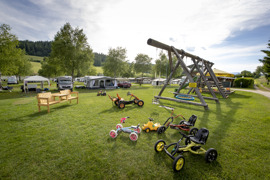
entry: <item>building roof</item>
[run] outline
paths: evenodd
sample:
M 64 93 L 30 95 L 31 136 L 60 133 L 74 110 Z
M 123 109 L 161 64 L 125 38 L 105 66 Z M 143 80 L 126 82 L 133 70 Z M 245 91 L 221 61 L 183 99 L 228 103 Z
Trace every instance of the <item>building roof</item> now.
M 213 71 L 217 77 L 234 77 L 234 74 L 229 73 L 215 68 L 214 67 Z M 208 72 L 206 75 L 206 76 L 210 76 Z

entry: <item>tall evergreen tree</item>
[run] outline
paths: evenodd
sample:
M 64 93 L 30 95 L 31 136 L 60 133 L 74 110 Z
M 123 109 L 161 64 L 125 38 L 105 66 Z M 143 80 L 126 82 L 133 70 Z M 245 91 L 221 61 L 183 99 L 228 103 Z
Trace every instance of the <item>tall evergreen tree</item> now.
M 269 84 L 270 79 L 269 81 L 270 75 L 270 51 L 268 50 L 261 50 L 262 52 L 266 54 L 266 55 L 263 59 L 259 59 L 259 61 L 263 63 L 263 69 L 266 77 L 268 81 Z M 269 41 L 268 45 L 267 49 L 268 47 L 270 50 L 270 39 Z

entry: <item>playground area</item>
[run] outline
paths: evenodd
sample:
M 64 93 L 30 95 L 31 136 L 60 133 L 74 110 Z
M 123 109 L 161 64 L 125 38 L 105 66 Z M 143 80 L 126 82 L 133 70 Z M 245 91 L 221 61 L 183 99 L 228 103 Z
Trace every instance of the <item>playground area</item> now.
M 210 110 L 205 110 L 200 106 L 195 106 L 190 104 L 164 100 L 160 99 L 159 104 L 152 104 L 152 100 L 160 91 L 163 87 L 153 87 L 149 85 L 132 85 L 131 89 L 122 89 L 108 90 L 107 94 L 119 94 L 122 98 L 129 100 L 128 91 L 134 93 L 144 101 L 144 106 L 140 107 L 133 105 L 128 105 L 123 110 L 112 104 L 111 100 L 105 96 L 97 96 L 97 90 L 91 90 L 79 89 L 79 104 L 62 103 L 52 106 L 49 114 L 45 107 L 38 112 L 36 93 L 22 93 L 15 88 L 12 92 L 5 91 L 0 93 L 0 127 L 1 135 L 0 156 L 1 160 L 0 169 L 0 179 L 91 179 L 95 178 L 102 179 L 239 179 L 269 179 L 270 162 L 269 158 L 269 141 L 270 100 L 259 94 L 237 90 L 226 99 L 219 94 L 215 95 L 219 98 L 219 103 L 209 99 L 204 99 Z M 175 129 L 168 128 L 164 133 L 160 134 L 155 131 L 146 132 L 142 131 L 138 136 L 138 140 L 134 142 L 129 139 L 129 134 L 122 134 L 113 140 L 108 133 L 119 123 L 121 118 L 129 116 L 124 125 L 125 127 L 140 124 L 141 126 L 149 121 L 150 116 L 157 122 L 163 123 L 170 115 L 171 110 L 163 107 L 173 107 L 175 115 L 181 114 L 185 117 L 189 117 L 194 114 L 197 118 L 195 126 L 199 128 L 205 127 L 210 131 L 207 143 L 203 146 L 207 149 L 213 147 L 218 151 L 218 159 L 211 164 L 204 162 L 204 156 L 196 155 L 188 153 L 184 154 L 186 162 L 184 168 L 176 174 L 172 168 L 172 160 L 164 153 L 157 154 L 154 149 L 155 144 L 160 138 L 169 143 L 176 142 L 182 137 Z M 164 96 L 174 98 L 172 93 L 177 86 L 168 86 L 163 92 Z M 210 95 L 206 93 L 201 94 L 205 97 Z M 193 102 L 201 102 L 196 98 Z M 187 94 L 187 89 L 182 91 Z

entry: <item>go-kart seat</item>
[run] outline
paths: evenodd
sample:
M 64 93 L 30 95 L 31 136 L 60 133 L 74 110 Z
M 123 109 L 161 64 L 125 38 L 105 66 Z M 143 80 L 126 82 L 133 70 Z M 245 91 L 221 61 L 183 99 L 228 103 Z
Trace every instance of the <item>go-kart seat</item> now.
M 192 115 L 189 119 L 189 120 L 187 123 L 185 120 L 184 124 L 188 126 L 194 126 L 195 122 L 196 122 L 197 116 L 196 115 Z
M 198 144 L 200 144 L 204 145 L 206 143 L 209 133 L 209 132 L 206 128 L 202 128 L 194 135 L 196 136 L 192 136 L 191 135 L 190 140 Z

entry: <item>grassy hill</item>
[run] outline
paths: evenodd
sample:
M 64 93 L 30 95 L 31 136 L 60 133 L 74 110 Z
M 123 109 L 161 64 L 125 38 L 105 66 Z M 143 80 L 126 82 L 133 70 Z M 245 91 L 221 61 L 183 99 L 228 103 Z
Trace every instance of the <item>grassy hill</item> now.
M 31 63 L 32 65 L 32 67 L 34 74 L 38 74 L 38 71 L 41 67 L 41 63 L 40 63 L 43 59 L 44 57 L 35 56 L 27 55 L 26 56 Z
M 43 59 L 44 57 L 35 56 L 27 55 L 26 55 L 29 61 L 31 61 L 32 66 L 33 66 L 32 68 L 34 72 L 34 74 L 38 74 L 38 71 L 41 67 L 41 63 L 39 62 L 43 61 Z M 102 67 L 95 67 L 97 71 L 97 74 L 103 74 L 103 70 Z
M 103 70 L 102 67 L 95 67 L 97 71 L 97 74 L 103 74 Z

